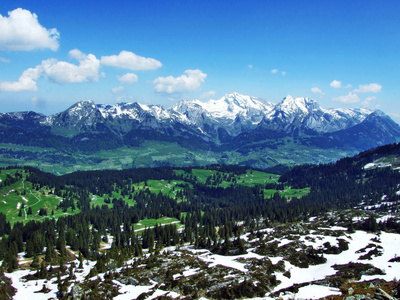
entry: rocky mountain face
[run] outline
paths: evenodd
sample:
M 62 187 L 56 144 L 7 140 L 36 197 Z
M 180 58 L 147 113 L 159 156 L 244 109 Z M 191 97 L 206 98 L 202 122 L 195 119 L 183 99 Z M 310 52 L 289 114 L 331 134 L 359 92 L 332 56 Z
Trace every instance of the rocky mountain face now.
M 182 100 L 168 110 L 156 105 L 145 105 L 137 103 L 122 103 L 111 105 L 97 105 L 92 101 L 79 102 L 62 112 L 49 116 L 45 116 L 32 112 L 4 113 L 0 115 L 0 142 L 24 144 L 41 144 L 32 140 L 32 136 L 39 137 L 42 141 L 49 138 L 70 141 L 80 149 L 89 141 L 101 148 L 104 140 L 111 141 L 112 148 L 124 145 L 137 146 L 146 140 L 154 140 L 178 143 L 185 147 L 211 149 L 216 152 L 225 149 L 236 149 L 245 145 L 250 149 L 253 144 L 269 140 L 274 141 L 286 137 L 296 139 L 300 144 L 324 148 L 328 147 L 351 148 L 360 151 L 381 145 L 398 141 L 400 137 L 400 127 L 382 112 L 363 109 L 324 109 L 314 100 L 308 98 L 287 96 L 276 105 L 258 98 L 232 93 L 217 100 L 211 100 L 207 102 Z M 9 132 L 18 132 L 18 139 L 10 136 Z M 95 152 L 97 146 L 90 148 Z
M 117 133 L 122 134 L 138 128 L 146 128 L 157 129 L 161 127 L 179 125 L 198 132 L 199 134 L 209 138 L 218 139 L 218 132 L 222 130 L 232 137 L 256 129 L 281 130 L 289 134 L 316 133 L 332 132 L 345 129 L 360 123 L 372 112 L 364 109 L 322 109 L 315 100 L 307 98 L 294 98 L 289 95 L 276 105 L 258 98 L 231 93 L 218 100 L 211 100 L 207 102 L 182 100 L 168 110 L 156 105 L 144 105 L 137 103 L 121 103 L 113 105 L 97 105 L 92 101 L 85 101 L 77 103 L 65 111 L 48 117 L 40 123 L 53 127 L 56 133 L 58 128 L 68 129 L 70 135 L 89 130 L 96 130 L 99 122 Z
M 288 96 L 279 103 L 265 116 L 260 125 L 263 128 L 273 130 L 282 130 L 288 133 L 294 134 L 311 133 L 322 133 L 335 131 L 349 128 L 362 122 L 371 112 L 371 111 L 363 109 L 322 109 L 316 101 L 308 98 L 295 98 Z

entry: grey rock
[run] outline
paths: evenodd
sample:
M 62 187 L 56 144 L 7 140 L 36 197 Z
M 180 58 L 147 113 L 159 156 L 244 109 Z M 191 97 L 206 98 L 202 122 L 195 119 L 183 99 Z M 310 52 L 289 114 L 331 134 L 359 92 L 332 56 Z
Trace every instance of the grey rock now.
M 351 286 L 348 290 L 348 294 L 351 295 L 354 293 L 354 290 Z
M 81 299 L 83 295 L 83 291 L 81 287 L 78 285 L 76 285 L 74 284 L 71 289 L 70 296 L 71 294 L 72 299 Z
M 135 286 L 139 284 L 138 280 L 135 279 L 131 277 L 127 277 L 129 278 L 122 278 L 118 280 L 121 284 L 128 285 L 133 285 Z
M 395 299 L 383 290 L 379 288 L 378 288 L 375 293 L 374 298 L 380 300 L 393 300 Z

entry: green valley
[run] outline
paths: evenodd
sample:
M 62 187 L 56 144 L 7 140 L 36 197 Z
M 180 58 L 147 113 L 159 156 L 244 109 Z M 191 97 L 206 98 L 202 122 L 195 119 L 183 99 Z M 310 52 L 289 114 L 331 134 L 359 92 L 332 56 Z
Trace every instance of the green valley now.
M 278 182 L 280 175 L 242 168 L 241 174 L 219 170 L 218 164 L 209 168 L 172 169 L 177 179 L 173 180 L 157 179 L 148 179 L 144 181 L 136 182 L 131 181 L 121 188 L 114 184 L 111 192 L 107 194 L 90 193 L 90 204 L 92 208 L 105 205 L 112 209 L 114 199 L 120 199 L 130 206 L 136 206 L 135 197 L 142 191 L 146 191 L 156 195 L 160 193 L 177 201 L 186 201 L 185 190 L 192 190 L 196 183 L 215 188 L 226 188 L 240 185 L 248 187 L 264 186 L 263 192 L 266 198 L 272 198 L 276 192 L 289 200 L 294 197 L 302 197 L 310 192 L 310 188 L 293 189 L 289 186 L 284 186 Z M 2 199 L 0 205 L 0 212 L 4 213 L 12 224 L 16 222 L 26 222 L 32 220 L 42 220 L 46 218 L 57 218 L 67 215 L 75 214 L 80 212 L 77 199 L 70 200 L 68 195 L 74 195 L 64 189 L 58 190 L 46 185 L 40 187 L 27 179 L 33 169 L 11 168 L 0 170 L 0 194 Z M 67 207 L 61 203 L 66 200 L 71 202 Z

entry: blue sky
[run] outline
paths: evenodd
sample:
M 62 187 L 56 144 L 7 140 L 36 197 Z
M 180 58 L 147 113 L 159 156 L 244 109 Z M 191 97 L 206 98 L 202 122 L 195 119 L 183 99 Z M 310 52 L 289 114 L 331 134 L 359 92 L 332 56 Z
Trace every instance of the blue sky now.
M 28 1 L 2 0 L 0 4 L 0 94 L 1 112 L 29 110 L 50 114 L 63 110 L 78 101 L 91 99 L 98 103 L 134 102 L 171 106 L 181 99 L 217 99 L 232 91 L 263 98 L 276 103 L 287 95 L 309 97 L 316 100 L 324 107 L 363 107 L 382 110 L 399 123 L 400 119 L 399 88 L 400 84 L 400 1 L 163 1 Z

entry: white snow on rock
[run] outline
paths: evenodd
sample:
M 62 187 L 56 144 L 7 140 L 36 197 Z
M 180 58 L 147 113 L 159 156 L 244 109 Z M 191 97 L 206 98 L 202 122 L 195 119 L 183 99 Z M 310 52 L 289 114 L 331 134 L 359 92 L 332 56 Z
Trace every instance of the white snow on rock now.
M 299 289 L 298 293 L 295 294 L 295 298 L 298 299 L 317 299 L 326 297 L 328 295 L 341 295 L 340 289 L 336 288 L 334 288 L 318 285 L 309 285 Z M 283 299 L 294 299 L 289 296 L 287 298 L 283 296 Z

